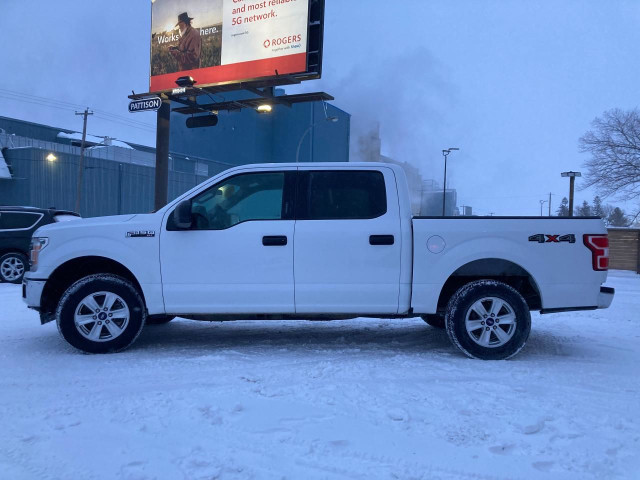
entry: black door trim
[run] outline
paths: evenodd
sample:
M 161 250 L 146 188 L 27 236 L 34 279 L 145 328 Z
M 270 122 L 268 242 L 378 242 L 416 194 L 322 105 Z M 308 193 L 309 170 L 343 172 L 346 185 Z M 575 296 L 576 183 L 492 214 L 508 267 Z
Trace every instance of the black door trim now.
M 264 236 L 262 240 L 263 247 L 264 246 L 286 246 L 288 242 L 287 236 Z
M 394 245 L 395 241 L 394 235 L 371 235 L 369 238 L 370 245 L 378 246 L 389 245 Z

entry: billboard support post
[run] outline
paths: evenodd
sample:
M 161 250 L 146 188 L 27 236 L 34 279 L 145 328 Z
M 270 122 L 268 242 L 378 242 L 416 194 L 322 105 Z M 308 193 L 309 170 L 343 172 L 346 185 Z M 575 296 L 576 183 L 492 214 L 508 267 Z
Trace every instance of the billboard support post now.
M 170 114 L 171 114 L 170 102 L 163 99 L 162 104 L 157 113 L 156 151 L 155 185 L 154 198 L 154 210 L 158 210 L 163 207 L 168 203 L 168 185 L 169 163 Z

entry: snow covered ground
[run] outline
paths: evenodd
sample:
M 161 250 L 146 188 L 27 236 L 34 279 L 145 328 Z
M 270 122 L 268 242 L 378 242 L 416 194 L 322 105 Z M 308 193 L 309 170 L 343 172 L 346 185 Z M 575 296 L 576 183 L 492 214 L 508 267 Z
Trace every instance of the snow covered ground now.
M 499 362 L 470 361 L 451 346 L 444 332 L 429 327 L 420 320 L 363 320 L 323 323 L 299 322 L 245 322 L 210 324 L 178 320 L 167 325 L 147 327 L 131 349 L 116 355 L 92 356 L 76 353 L 59 337 L 54 323 L 41 327 L 36 314 L 22 305 L 19 286 L 0 283 L 0 479 L 140 479 L 363 478 L 401 479 L 640 478 L 640 276 L 627 272 L 611 272 L 608 284 L 616 288 L 616 297 L 610 310 L 542 316 L 535 314 L 530 342 L 514 360 Z

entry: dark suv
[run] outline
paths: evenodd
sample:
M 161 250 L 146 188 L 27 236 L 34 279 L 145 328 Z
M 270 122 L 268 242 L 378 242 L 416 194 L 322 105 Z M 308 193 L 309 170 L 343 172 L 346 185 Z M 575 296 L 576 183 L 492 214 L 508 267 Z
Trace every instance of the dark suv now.
M 31 207 L 8 207 L 0 206 L 0 281 L 14 283 L 20 283 L 24 274 L 29 268 L 28 256 L 32 234 L 41 226 L 60 221 L 79 218 L 78 214 L 72 212 L 53 209 L 43 209 Z

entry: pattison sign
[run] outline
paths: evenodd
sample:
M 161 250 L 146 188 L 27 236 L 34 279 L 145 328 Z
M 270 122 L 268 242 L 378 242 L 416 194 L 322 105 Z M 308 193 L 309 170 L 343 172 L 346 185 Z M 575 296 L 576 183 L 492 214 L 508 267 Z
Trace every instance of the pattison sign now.
M 162 102 L 161 98 L 157 97 L 151 97 L 153 98 L 148 98 L 137 100 L 130 102 L 129 107 L 129 111 L 130 113 L 146 111 L 157 111 L 161 106 Z

